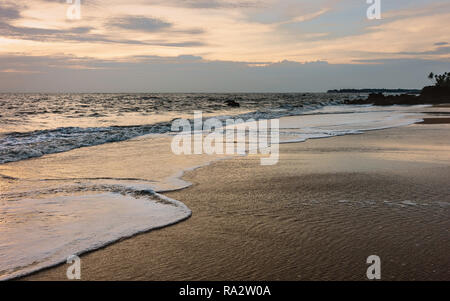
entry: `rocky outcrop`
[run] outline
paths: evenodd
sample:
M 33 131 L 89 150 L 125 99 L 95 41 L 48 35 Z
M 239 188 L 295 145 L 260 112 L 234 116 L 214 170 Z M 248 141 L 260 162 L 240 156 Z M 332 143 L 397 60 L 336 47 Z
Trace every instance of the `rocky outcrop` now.
M 345 103 L 350 104 L 371 104 L 380 106 L 397 105 L 406 105 L 429 104 L 435 104 L 450 103 L 450 87 L 428 86 L 422 89 L 420 95 L 401 94 L 399 95 L 385 95 L 381 93 L 371 93 L 367 99 L 362 99 L 350 100 Z

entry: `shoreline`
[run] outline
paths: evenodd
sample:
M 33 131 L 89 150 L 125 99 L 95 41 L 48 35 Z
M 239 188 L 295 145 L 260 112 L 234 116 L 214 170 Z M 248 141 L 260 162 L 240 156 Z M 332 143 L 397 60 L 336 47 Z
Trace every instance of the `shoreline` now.
M 206 163 L 203 163 L 186 168 L 182 169 L 182 171 L 167 178 L 165 181 L 169 182 L 173 184 L 179 188 L 173 189 L 154 189 L 158 193 L 163 193 L 165 194 L 185 189 L 190 186 L 192 186 L 190 182 L 185 181 L 183 175 L 188 172 L 207 166 L 215 162 L 226 159 L 232 159 L 234 156 L 227 156 L 223 157 L 208 159 Z M 122 237 L 116 238 L 106 243 L 102 244 L 101 249 L 123 239 L 126 239 L 142 233 L 145 233 L 157 229 L 171 225 L 177 223 L 182 220 L 186 220 L 188 218 L 182 218 L 184 219 L 178 220 L 174 223 L 170 223 L 161 227 L 145 228 L 136 232 L 135 234 L 130 235 L 126 235 Z M 379 128 L 373 128 L 367 129 L 361 132 L 356 133 L 339 134 L 334 136 L 326 137 L 312 137 L 305 139 L 307 140 L 311 139 L 315 139 L 330 138 L 341 136 L 358 134 L 362 134 L 366 132 L 375 131 L 385 129 L 383 126 Z M 74 253 L 78 255 L 83 255 L 99 249 L 99 247 L 97 246 L 92 248 L 88 248 L 83 251 Z M 58 263 L 52 264 L 43 268 L 44 270 L 64 263 L 66 260 L 59 260 Z M 297 141 L 284 141 L 279 144 L 292 143 L 302 143 L 306 141 L 304 140 Z M 396 127 L 401 126 L 405 126 L 414 122 L 410 120 L 408 124 L 393 126 Z M 40 268 L 31 273 L 37 273 L 43 269 Z M 288 119 L 292 118 L 301 117 L 299 116 L 284 117 Z M 24 275 L 18 277 L 26 277 L 30 273 L 24 273 Z M 11 279 L 17 278 L 15 277 L 11 277 Z
M 210 206 L 202 205 L 201 209 L 197 208 L 199 205 L 195 203 L 199 199 L 192 196 L 197 190 L 211 197 L 227 198 L 222 194 L 214 190 L 207 191 L 211 184 L 206 181 L 208 177 L 198 180 L 199 175 L 213 175 L 216 171 L 223 176 L 224 170 L 229 170 L 230 166 L 239 165 L 245 165 L 253 161 L 253 166 L 248 168 L 257 170 L 259 166 L 255 166 L 255 157 L 247 157 L 243 158 L 234 158 L 230 160 L 213 162 L 211 165 L 193 171 L 189 171 L 184 174 L 183 179 L 192 182 L 192 186 L 179 191 L 165 193 L 165 195 L 171 198 L 178 199 L 191 209 L 193 213 L 192 217 L 183 222 L 170 227 L 166 227 L 156 231 L 152 231 L 137 235 L 126 239 L 122 239 L 115 243 L 85 254 L 81 256 L 83 263 L 87 261 L 89 266 L 95 265 L 88 269 L 86 279 L 123 280 L 127 279 L 154 280 L 180 280 L 187 279 L 198 280 L 202 279 L 215 280 L 233 280 L 249 279 L 253 280 L 251 271 L 247 276 L 245 272 L 236 273 L 233 277 L 224 278 L 218 277 L 224 273 L 215 274 L 215 269 L 210 267 L 209 276 L 202 274 L 192 275 L 192 273 L 178 271 L 176 274 L 170 266 L 170 260 L 165 256 L 160 253 L 171 252 L 178 256 L 172 260 L 174 264 L 184 271 L 183 264 L 184 260 L 176 249 L 171 245 L 171 241 L 181 237 L 179 231 L 193 234 L 188 230 L 192 230 L 192 223 L 197 224 L 197 216 L 200 216 L 204 223 L 204 219 L 209 220 L 206 225 L 202 225 L 200 220 L 200 227 L 211 226 L 214 224 L 206 214 L 218 215 L 218 212 L 211 212 Z M 143 243 L 146 247 L 143 253 L 150 252 L 152 258 L 159 258 L 159 273 L 147 271 L 147 274 L 143 275 L 143 271 L 131 273 L 126 273 L 131 268 L 141 270 L 135 264 L 121 272 L 117 270 L 117 264 L 122 265 L 129 261 L 122 256 L 129 252 L 135 253 L 137 249 L 141 248 Z M 360 137 L 375 136 L 380 136 L 380 132 L 392 132 L 401 131 L 410 132 L 411 127 L 423 127 L 423 125 L 415 125 L 405 127 L 367 132 L 362 135 L 353 135 L 334 137 L 328 139 L 310 140 L 304 143 L 286 144 L 280 147 L 285 151 L 295 151 L 295 149 L 308 149 L 311 145 L 322 144 L 329 145 L 331 140 L 367 140 Z M 17 279 L 32 280 L 54 279 L 64 280 L 65 274 L 65 265 L 63 264 L 58 266 L 45 269 L 27 276 L 22 277 Z M 186 243 L 180 245 L 174 241 L 174 244 L 183 248 L 187 248 L 186 244 L 192 247 L 195 251 L 190 252 L 190 257 L 199 259 L 204 262 L 206 254 L 197 249 L 188 238 Z M 158 265 L 158 261 L 150 260 L 151 264 L 145 264 L 146 260 L 142 259 L 139 266 L 146 266 L 150 270 L 152 265 Z M 267 191 L 253 191 L 251 184 L 247 190 L 247 195 L 252 191 L 261 198 L 261 194 L 268 193 Z M 258 279 L 266 279 L 275 280 L 276 278 L 267 278 L 268 274 L 261 278 L 261 274 L 253 270 L 253 275 Z M 208 236 L 208 238 L 199 239 L 199 243 L 203 245 L 212 239 L 217 246 L 217 241 Z M 102 263 L 96 263 L 100 258 L 110 258 L 112 262 L 105 262 L 105 260 L 100 260 L 106 266 L 105 270 L 101 269 Z M 215 188 L 224 189 L 225 186 L 233 187 L 233 183 L 225 183 L 222 185 L 216 185 Z M 148 245 L 152 242 L 162 247 L 159 252 Z M 220 252 L 222 256 L 232 258 L 229 253 L 234 254 L 233 250 L 229 248 L 229 252 Z M 231 221 L 224 223 L 229 227 L 233 228 L 233 216 L 227 216 Z M 221 233 L 220 237 L 228 237 L 230 233 Z M 298 277 L 280 278 L 281 279 L 296 280 Z M 196 266 L 196 260 L 192 260 L 189 265 Z M 110 274 L 112 270 L 116 270 L 119 275 Z M 305 279 L 316 279 L 312 274 Z M 219 261 L 219 267 L 221 262 L 220 257 L 216 257 L 215 260 Z M 163 242 L 165 236 L 168 236 L 169 241 Z M 315 168 L 315 174 L 323 168 Z M 140 259 L 131 256 L 137 263 Z M 272 252 L 272 256 L 279 257 L 279 255 Z M 235 243 L 235 239 L 230 238 L 230 242 Z M 349 279 L 346 277 L 339 277 L 336 279 Z M 284 190 L 276 190 L 281 194 Z M 274 177 L 269 172 L 268 177 Z M 219 210 L 221 213 L 220 207 L 213 207 Z M 289 167 L 283 166 L 284 171 Z M 362 173 L 362 171 L 353 171 L 357 173 Z M 249 248 L 254 251 L 260 249 Z M 251 178 L 247 178 L 246 181 L 251 181 Z M 296 174 L 297 177 L 305 175 Z M 338 203 L 339 204 L 346 204 L 346 202 Z M 172 270 L 172 277 L 169 275 Z M 250 204 L 245 204 L 246 208 Z M 132 279 L 130 275 L 135 275 Z M 406 203 L 401 205 L 407 206 Z M 166 270 L 167 274 L 162 271 Z M 192 222 L 195 218 L 196 222 Z M 264 257 L 268 255 L 264 253 Z M 192 278 L 188 278 L 190 274 Z M 257 234 L 262 236 L 262 233 Z M 214 260 L 214 257 L 209 259 Z

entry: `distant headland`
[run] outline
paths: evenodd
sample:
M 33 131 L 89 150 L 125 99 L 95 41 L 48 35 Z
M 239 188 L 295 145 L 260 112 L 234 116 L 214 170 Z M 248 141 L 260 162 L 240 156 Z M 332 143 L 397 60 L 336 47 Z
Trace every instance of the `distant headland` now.
M 327 93 L 388 93 L 397 94 L 401 93 L 412 94 L 420 94 L 421 90 L 419 89 L 336 89 L 332 90 L 328 90 Z
M 438 75 L 431 73 L 427 76 L 430 80 L 434 81 L 434 85 L 425 87 L 421 90 L 417 92 L 414 90 L 410 90 L 399 95 L 384 95 L 391 93 L 399 93 L 397 92 L 390 92 L 393 91 L 397 91 L 399 90 L 380 89 L 376 92 L 373 91 L 364 93 L 370 93 L 368 97 L 369 98 L 361 99 L 346 100 L 345 104 L 370 104 L 383 106 L 384 105 L 405 105 L 428 104 L 439 104 L 450 103 L 450 72 L 446 72 L 446 73 Z M 365 90 L 369 90 L 371 89 L 356 90 L 350 89 L 338 90 L 341 91 L 357 91 L 360 93 Z M 351 93 L 349 92 L 337 92 L 340 93 Z

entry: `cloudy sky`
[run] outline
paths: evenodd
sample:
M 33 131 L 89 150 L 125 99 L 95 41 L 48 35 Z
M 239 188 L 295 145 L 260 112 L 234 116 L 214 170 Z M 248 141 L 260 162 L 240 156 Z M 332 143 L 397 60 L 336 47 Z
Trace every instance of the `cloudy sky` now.
M 66 14 L 71 5 L 64 0 L 0 0 L 0 91 L 23 92 L 266 92 L 322 91 L 334 88 L 419 88 L 428 83 L 426 76 L 431 71 L 437 73 L 450 70 L 450 2 L 427 0 L 381 0 L 382 20 L 368 20 L 366 14 L 369 4 L 364 0 L 167 0 L 81 0 L 81 20 L 70 20 Z

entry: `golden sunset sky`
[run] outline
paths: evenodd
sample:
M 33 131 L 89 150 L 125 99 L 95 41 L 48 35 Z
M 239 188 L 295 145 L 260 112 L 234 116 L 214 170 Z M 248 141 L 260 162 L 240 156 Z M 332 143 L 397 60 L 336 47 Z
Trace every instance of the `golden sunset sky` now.
M 343 66 L 349 69 L 353 64 L 365 66 L 413 61 L 423 63 L 416 69 L 430 67 L 420 72 L 436 71 L 437 66 L 448 67 L 450 60 L 450 1 L 427 1 L 381 0 L 382 20 L 369 20 L 365 14 L 370 5 L 364 0 L 330 0 L 314 1 L 292 0 L 250 0 L 246 1 L 226 0 L 135 0 L 129 1 L 107 0 L 81 0 L 81 19 L 71 21 L 66 14 L 71 5 L 64 1 L 38 0 L 15 1 L 0 0 L 0 79 L 4 80 L 1 89 L 32 86 L 31 81 L 39 74 L 47 76 L 45 81 L 51 81 L 52 76 L 74 76 L 73 70 L 84 71 L 109 70 L 108 75 L 119 81 L 119 75 L 113 75 L 114 70 L 120 69 L 123 73 L 136 74 L 136 64 L 154 66 L 158 64 L 159 72 L 174 72 L 172 64 L 194 69 L 193 74 L 205 64 L 213 64 L 212 75 L 227 71 L 227 68 L 248 68 L 262 72 L 267 68 L 276 66 L 298 68 L 302 65 L 322 62 L 330 66 Z M 125 91 L 138 88 L 124 85 Z M 418 81 L 410 79 L 411 86 Z

